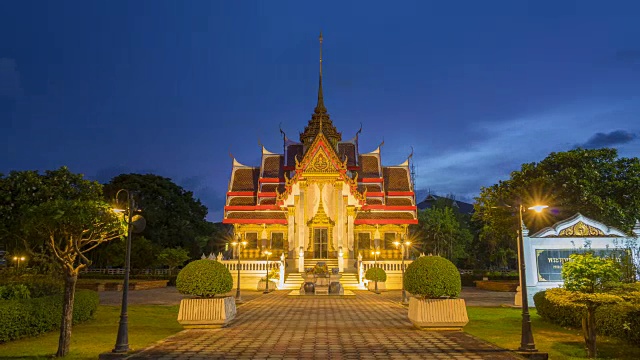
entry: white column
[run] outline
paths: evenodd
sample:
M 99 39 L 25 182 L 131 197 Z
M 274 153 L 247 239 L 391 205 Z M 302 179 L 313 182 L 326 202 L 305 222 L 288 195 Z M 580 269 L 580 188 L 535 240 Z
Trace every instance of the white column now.
M 306 250 L 305 228 L 306 227 L 305 220 L 305 205 L 306 207 L 305 199 L 306 185 L 300 184 L 300 191 L 298 209 L 298 242 L 301 247 Z
M 338 240 L 337 245 L 339 249 L 346 248 L 346 243 L 344 237 L 344 212 L 345 212 L 342 193 L 343 186 L 343 182 L 337 182 L 335 187 L 337 194 L 337 227 Z
M 288 250 L 291 251 L 291 258 L 295 258 L 296 247 L 295 240 L 295 207 L 288 207 L 288 232 L 287 230 L 288 238 Z
M 354 226 L 355 208 L 351 207 L 347 209 L 348 222 L 347 229 L 347 239 L 348 249 L 351 251 L 355 250 L 354 249 Z
M 304 250 L 302 246 L 301 245 L 299 249 L 298 264 L 298 271 L 301 273 L 305 272 L 304 271 Z
M 338 260 L 339 272 L 341 272 L 341 274 L 344 270 L 344 258 L 343 249 L 341 245 L 338 249 Z

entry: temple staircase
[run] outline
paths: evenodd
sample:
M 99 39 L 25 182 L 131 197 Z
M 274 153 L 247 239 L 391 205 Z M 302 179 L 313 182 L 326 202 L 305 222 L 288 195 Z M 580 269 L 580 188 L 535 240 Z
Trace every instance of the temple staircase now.
M 358 283 L 358 278 L 357 274 L 354 270 L 353 272 L 341 272 L 342 277 L 340 281 L 344 289 L 351 290 L 360 290 L 364 289 L 364 285 Z M 296 290 L 300 288 L 304 282 L 301 273 L 295 272 L 288 272 L 285 276 L 284 290 Z M 304 268 L 313 268 L 317 263 L 322 261 L 326 263 L 330 271 L 333 268 L 338 268 L 338 264 L 337 259 L 305 259 Z

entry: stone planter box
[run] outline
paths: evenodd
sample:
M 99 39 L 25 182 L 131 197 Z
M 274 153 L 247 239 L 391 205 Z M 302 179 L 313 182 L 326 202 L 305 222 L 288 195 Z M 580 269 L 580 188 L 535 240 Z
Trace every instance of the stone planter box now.
M 229 297 L 220 298 L 204 298 L 182 299 L 180 305 L 178 317 L 178 321 L 183 327 L 188 329 L 193 328 L 218 328 L 226 326 L 236 316 L 236 307 L 234 297 Z
M 378 291 L 383 292 L 381 291 L 386 291 L 386 282 L 384 282 L 378 281 Z M 367 287 L 369 291 L 375 291 L 375 282 L 373 281 L 369 281 Z
M 409 319 L 417 328 L 427 330 L 456 330 L 460 331 L 469 322 L 464 299 L 419 299 L 411 296 L 410 300 L 408 314 Z
M 490 280 L 486 281 L 474 281 L 477 288 L 486 290 L 504 292 L 515 292 L 519 284 L 519 280 Z
M 277 289 L 278 282 L 270 279 L 269 282 L 269 291 L 273 291 Z M 259 291 L 264 291 L 266 288 L 266 282 L 265 280 L 261 280 L 258 282 L 257 289 Z
M 96 280 L 95 282 L 89 282 L 84 280 L 78 282 L 76 286 L 77 288 L 86 289 L 97 291 L 122 291 L 123 286 L 123 282 L 108 282 Z M 129 290 L 141 290 L 167 287 L 168 280 L 134 280 L 129 282 Z

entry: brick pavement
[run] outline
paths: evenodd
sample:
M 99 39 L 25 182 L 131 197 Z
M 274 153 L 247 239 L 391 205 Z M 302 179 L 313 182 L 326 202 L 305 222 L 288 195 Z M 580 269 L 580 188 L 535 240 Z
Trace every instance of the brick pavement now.
M 407 319 L 407 310 L 393 301 L 365 291 L 358 291 L 356 298 L 293 298 L 285 296 L 289 291 L 279 291 L 255 298 L 239 307 L 237 317 L 228 327 L 220 329 L 198 329 L 184 330 L 129 358 L 134 359 L 521 359 L 514 354 L 461 332 L 439 332 L 416 330 Z

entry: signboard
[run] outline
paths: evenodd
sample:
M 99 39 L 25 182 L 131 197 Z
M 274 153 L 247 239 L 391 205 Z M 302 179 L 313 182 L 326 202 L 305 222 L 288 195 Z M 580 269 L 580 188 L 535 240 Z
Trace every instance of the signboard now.
M 587 250 L 583 249 L 536 249 L 537 271 L 538 281 L 543 282 L 562 282 L 562 267 L 564 263 L 570 261 L 569 255 L 575 253 L 581 253 L 587 251 L 593 252 L 596 256 L 605 257 L 615 257 L 617 258 L 624 253 L 624 250 L 614 249 Z

